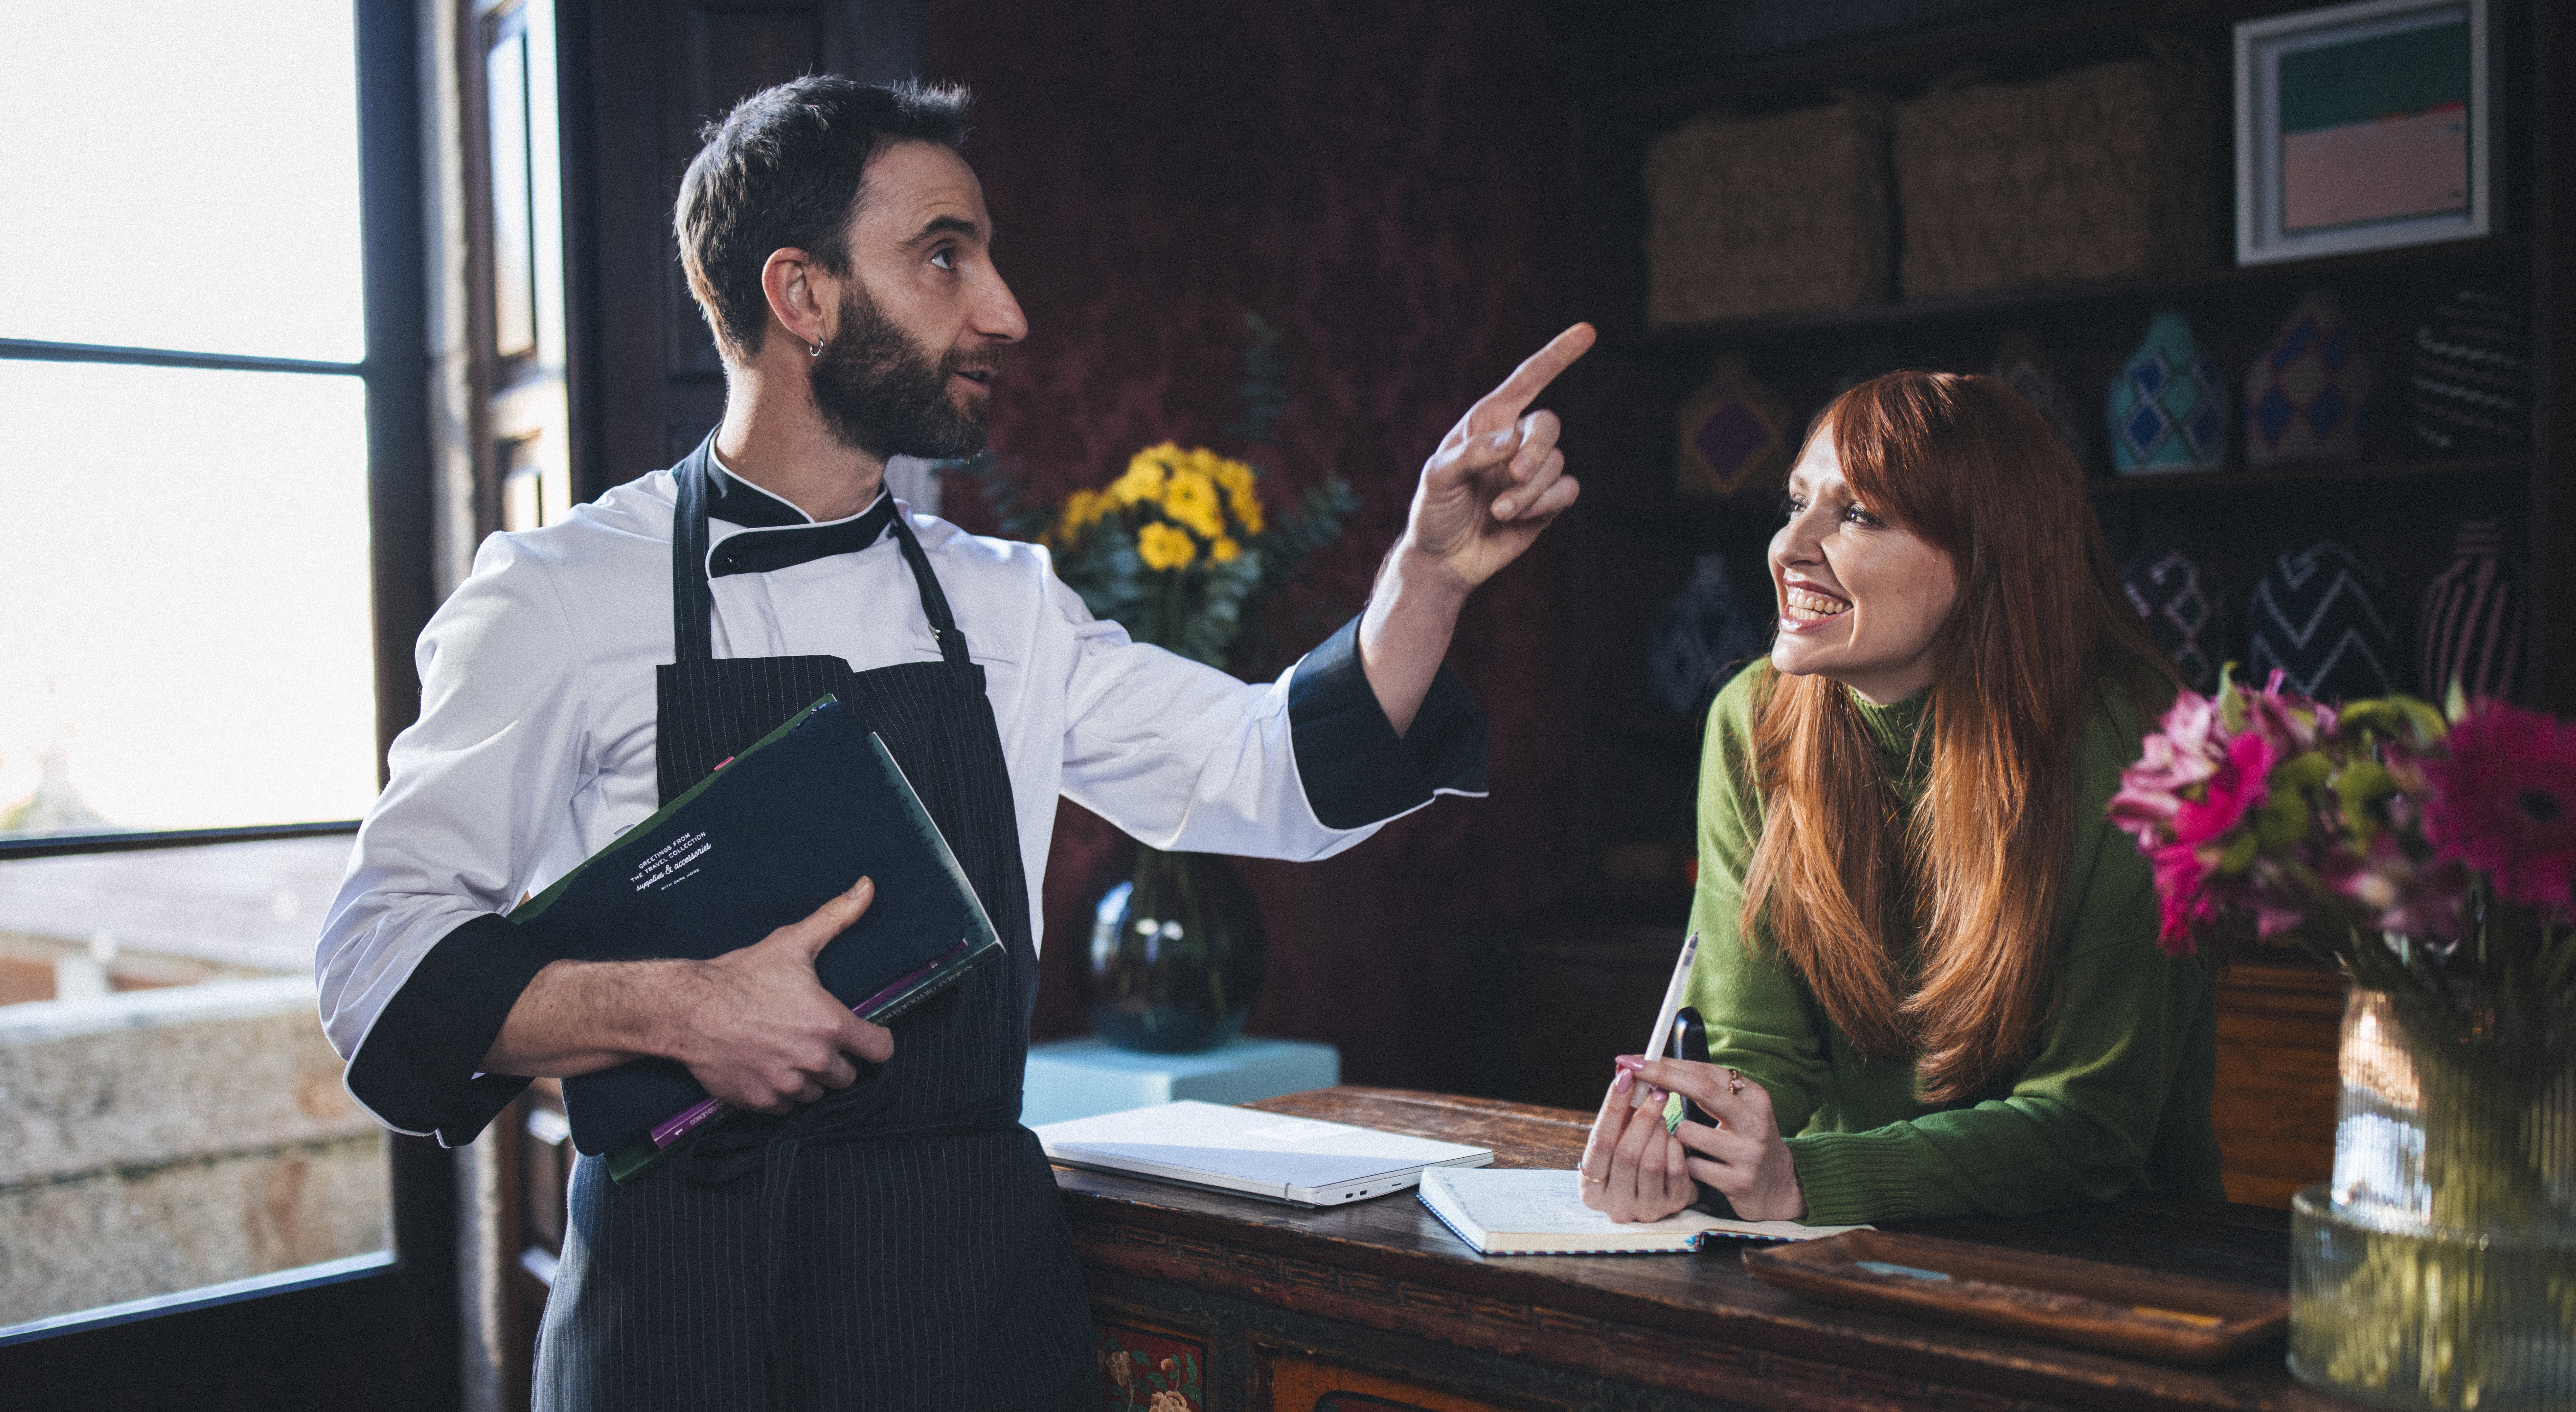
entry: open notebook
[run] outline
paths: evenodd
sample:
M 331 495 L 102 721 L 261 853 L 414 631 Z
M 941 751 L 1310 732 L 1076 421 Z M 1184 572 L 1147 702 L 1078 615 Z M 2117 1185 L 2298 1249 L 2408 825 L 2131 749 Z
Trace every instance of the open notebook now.
M 1763 1241 L 1805 1241 L 1865 1227 L 1725 1220 L 1689 1209 L 1661 1221 L 1618 1223 L 1584 1205 L 1573 1170 L 1488 1169 L 1432 1169 L 1421 1175 L 1420 1201 L 1463 1239 L 1482 1254 L 1574 1254 L 1681 1253 L 1695 1251 L 1708 1236 Z

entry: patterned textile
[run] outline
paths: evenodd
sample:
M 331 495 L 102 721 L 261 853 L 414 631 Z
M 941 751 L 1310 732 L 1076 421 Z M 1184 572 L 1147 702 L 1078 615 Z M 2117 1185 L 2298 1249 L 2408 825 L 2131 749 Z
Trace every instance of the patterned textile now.
M 1678 415 L 1675 491 L 1683 497 L 1727 496 L 1740 492 L 1775 493 L 1784 482 L 1795 451 L 1791 414 L 1784 400 L 1752 377 L 1742 354 L 1721 354 L 1707 380 L 1683 402 Z
M 2419 677 L 2424 690 L 2439 696 L 2456 681 L 2469 697 L 2512 695 L 2519 687 L 2525 660 L 2529 600 L 2517 570 L 2507 554 L 2502 521 L 2493 519 L 2462 522 L 2455 541 L 2453 562 L 2427 586 L 2419 610 Z
M 1664 607 L 1650 636 L 1648 671 L 1653 696 L 1664 709 L 1678 713 L 1695 712 L 1705 706 L 1737 668 L 1766 654 L 1772 629 L 1767 615 L 1758 614 L 1742 600 L 1728 577 L 1724 555 L 1711 552 L 1698 557 L 1692 581 Z
M 2475 288 L 2465 288 L 2441 304 L 2416 334 L 2408 380 L 2409 427 L 2418 445 L 2450 455 L 2518 451 L 2530 445 L 2532 381 L 2528 304 Z
M 2121 578 L 2127 598 L 2146 620 L 2150 633 L 2172 657 L 2196 689 L 2205 693 L 2216 690 L 2226 639 L 2222 585 L 2180 547 L 2168 544 L 2146 550 L 2122 569 Z
M 2114 468 L 2122 472 L 2174 469 L 2215 469 L 2225 465 L 2229 394 L 2213 363 L 2205 356 L 2181 313 L 2166 310 L 2153 316 L 2145 338 L 2111 382 L 2106 401 Z
M 2270 344 L 2256 357 L 2245 378 L 2247 463 L 2261 465 L 2298 460 L 2359 460 L 2373 382 L 2370 366 L 2358 346 L 2354 331 L 2330 291 L 2314 287 L 2303 296 Z
M 2086 442 L 2071 411 L 2061 365 L 2035 330 L 2017 329 L 2004 335 L 1992 374 L 2039 410 L 2081 466 L 2086 460 Z
M 2321 539 L 2283 554 L 2253 589 L 2246 607 L 2251 629 L 2248 680 L 2259 685 L 2275 667 L 2285 671 L 2290 689 L 2327 700 L 2380 696 L 2399 688 L 2402 670 L 2384 576 L 2337 540 Z

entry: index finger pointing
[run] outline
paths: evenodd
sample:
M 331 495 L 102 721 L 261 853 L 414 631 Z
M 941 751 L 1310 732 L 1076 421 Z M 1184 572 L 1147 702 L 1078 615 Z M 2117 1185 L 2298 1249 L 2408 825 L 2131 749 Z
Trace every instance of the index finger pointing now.
M 1561 373 L 1590 349 L 1598 335 L 1589 323 L 1578 323 L 1562 332 L 1523 362 L 1498 387 L 1475 405 L 1469 417 L 1481 427 L 1482 420 L 1498 412 L 1504 421 L 1516 420 L 1534 399 Z

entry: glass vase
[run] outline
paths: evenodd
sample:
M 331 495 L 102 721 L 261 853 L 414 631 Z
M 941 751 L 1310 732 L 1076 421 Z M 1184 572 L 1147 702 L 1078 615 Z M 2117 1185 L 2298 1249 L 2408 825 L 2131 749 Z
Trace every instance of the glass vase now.
M 2348 998 L 2339 1056 L 2342 1085 L 2333 1180 L 2298 1194 L 2293 1211 L 2290 1368 L 2303 1380 L 2380 1407 L 2442 1409 L 2576 1408 L 2576 1078 L 2562 1059 L 2475 1011 L 2457 1014 L 2419 998 L 2356 988 Z
M 1257 903 L 1228 860 L 1218 855 L 1170 852 L 1139 845 L 1131 875 L 1108 888 L 1095 906 L 1088 967 L 1090 1018 L 1094 1032 L 1117 1048 L 1149 1052 L 1194 1052 L 1220 1046 L 1239 1033 L 1260 991 L 1267 948 Z

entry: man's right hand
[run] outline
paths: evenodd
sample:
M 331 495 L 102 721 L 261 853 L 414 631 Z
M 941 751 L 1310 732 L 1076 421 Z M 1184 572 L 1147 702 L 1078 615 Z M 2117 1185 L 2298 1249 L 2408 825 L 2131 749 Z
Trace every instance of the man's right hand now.
M 872 880 L 864 879 L 799 922 L 778 928 L 758 943 L 698 964 L 688 1013 L 678 1017 L 678 1033 L 671 1052 L 714 1097 L 733 1107 L 777 1115 L 855 1082 L 858 1073 L 850 1055 L 878 1064 L 892 1058 L 892 1032 L 858 1017 L 829 994 L 817 980 L 814 961 L 821 949 L 865 914 L 875 895 Z

